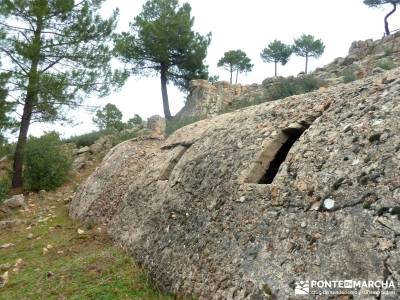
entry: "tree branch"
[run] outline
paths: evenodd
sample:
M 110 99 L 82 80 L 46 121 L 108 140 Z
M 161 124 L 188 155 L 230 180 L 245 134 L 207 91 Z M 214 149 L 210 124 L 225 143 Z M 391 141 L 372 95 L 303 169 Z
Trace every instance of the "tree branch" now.
M 26 75 L 29 75 L 29 73 L 19 61 L 15 58 L 14 57 L 11 52 L 4 48 L 0 47 L 0 51 L 1 51 L 8 55 L 15 64 L 17 64 Z

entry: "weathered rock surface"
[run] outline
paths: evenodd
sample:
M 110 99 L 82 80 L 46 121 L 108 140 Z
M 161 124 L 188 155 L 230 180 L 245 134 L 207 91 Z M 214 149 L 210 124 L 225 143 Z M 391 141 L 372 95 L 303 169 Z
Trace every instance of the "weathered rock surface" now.
M 147 129 L 151 131 L 154 134 L 161 136 L 164 134 L 166 126 L 166 122 L 164 118 L 158 115 L 155 115 L 147 119 Z
M 400 68 L 377 76 L 311 93 L 266 103 L 198 122 L 178 130 L 161 145 L 159 140 L 145 140 L 129 141 L 113 149 L 104 160 L 103 164 L 79 190 L 70 207 L 72 217 L 107 222 L 110 234 L 133 254 L 136 261 L 144 266 L 161 289 L 196 296 L 200 299 L 289 299 L 294 297 L 294 282 L 300 280 L 393 280 L 399 284 L 400 190 Z M 395 296 L 384 299 L 399 299 L 400 293 L 397 289 Z M 366 299 L 356 295 L 354 299 Z
M 27 206 L 25 200 L 24 195 L 22 194 L 18 195 L 16 195 L 6 200 L 2 203 L 2 206 L 12 209 L 20 208 L 24 208 Z
M 147 167 L 147 162 L 159 148 L 161 142 L 159 138 L 151 137 L 142 137 L 132 140 L 126 141 L 118 145 L 109 152 L 104 158 L 102 164 L 89 178 L 85 184 L 81 186 L 71 204 L 71 215 L 76 218 L 83 218 L 88 219 L 93 218 L 98 221 L 108 221 L 122 204 L 121 199 L 127 192 L 131 184 L 136 178 L 135 174 L 139 174 L 143 169 Z

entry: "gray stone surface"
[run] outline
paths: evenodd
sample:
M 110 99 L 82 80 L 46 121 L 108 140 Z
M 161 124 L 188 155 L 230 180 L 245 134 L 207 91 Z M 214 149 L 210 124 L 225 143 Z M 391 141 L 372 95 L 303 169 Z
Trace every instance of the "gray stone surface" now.
M 23 194 L 19 194 L 21 195 L 16 195 L 6 200 L 2 203 L 3 206 L 12 209 L 20 208 L 24 208 L 27 206 Z
M 88 219 L 93 218 L 96 220 L 108 221 L 121 204 L 121 200 L 138 174 L 146 167 L 147 160 L 154 155 L 161 142 L 159 138 L 151 137 L 141 137 L 136 139 L 126 141 L 113 148 L 104 158 L 101 166 L 94 171 L 85 184 L 81 186 L 71 204 L 71 215 L 75 218 L 83 218 Z
M 376 76 L 303 95 L 296 96 L 243 109 L 189 125 L 177 131 L 160 146 L 158 140 L 146 149 L 147 141 L 122 143 L 108 155 L 103 164 L 79 190 L 70 207 L 72 217 L 108 222 L 109 232 L 115 240 L 132 254 L 137 262 L 145 267 L 154 281 L 162 290 L 196 296 L 200 299 L 294 299 L 293 283 L 298 280 L 333 280 L 337 279 L 392 280 L 399 282 L 399 242 L 400 222 L 398 217 L 400 202 L 400 68 Z M 272 182 L 268 184 L 258 184 L 262 175 L 259 166 L 267 170 L 273 165 L 272 159 L 298 130 L 306 130 L 292 147 Z M 399 299 L 400 292 L 396 290 L 396 297 L 387 299 Z M 366 299 L 356 295 L 354 299 Z
M 166 122 L 164 118 L 158 115 L 155 115 L 147 119 L 147 129 L 151 131 L 152 133 L 160 136 L 164 135 L 165 130 L 166 126 Z

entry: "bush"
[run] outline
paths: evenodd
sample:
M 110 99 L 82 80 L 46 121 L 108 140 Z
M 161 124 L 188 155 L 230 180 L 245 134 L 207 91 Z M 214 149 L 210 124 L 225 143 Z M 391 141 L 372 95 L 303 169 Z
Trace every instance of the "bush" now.
M 79 148 L 92 145 L 93 144 L 100 138 L 106 135 L 110 134 L 110 132 L 105 130 L 101 130 L 103 131 L 94 131 L 89 133 L 76 136 L 73 136 L 67 139 L 63 140 L 63 143 L 73 143 Z
M 62 185 L 68 177 L 72 162 L 71 155 L 62 149 L 60 139 L 57 133 L 47 133 L 39 138 L 31 137 L 28 142 L 25 149 L 24 183 L 27 190 L 52 190 Z
M 139 130 L 135 130 L 131 129 L 132 130 L 127 129 L 129 130 L 124 130 L 113 134 L 112 139 L 112 145 L 114 146 L 123 142 L 127 140 L 133 139 L 139 136 L 140 134 Z
M 15 150 L 15 144 L 0 144 L 0 159 L 5 156 L 9 156 L 13 154 Z
M 196 122 L 202 120 L 202 118 L 196 116 L 196 117 L 190 116 L 192 117 L 174 118 L 166 121 L 166 127 L 165 132 L 166 136 L 168 136 L 172 134 L 172 133 L 180 128 Z
M 144 123 L 142 118 L 137 114 L 135 114 L 133 118 L 130 118 L 127 122 L 124 127 L 127 129 L 138 128 L 142 128 L 144 127 Z
M 343 81 L 344 83 L 348 83 L 356 80 L 356 75 L 354 74 L 355 73 L 349 70 L 347 70 L 343 72 Z
M 301 77 L 293 77 L 293 76 L 286 78 L 280 78 L 278 82 L 274 85 L 270 89 L 269 93 L 271 100 L 276 100 L 296 95 L 307 93 L 318 89 L 323 86 L 323 82 L 312 75 L 306 75 Z
M 4 176 L 0 178 L 0 203 L 5 200 L 8 195 L 9 192 L 11 188 L 11 180 L 9 176 Z
M 390 58 L 384 58 L 380 60 L 379 60 L 377 64 L 377 68 L 378 67 L 385 70 L 390 70 L 394 68 L 395 66 L 393 62 Z

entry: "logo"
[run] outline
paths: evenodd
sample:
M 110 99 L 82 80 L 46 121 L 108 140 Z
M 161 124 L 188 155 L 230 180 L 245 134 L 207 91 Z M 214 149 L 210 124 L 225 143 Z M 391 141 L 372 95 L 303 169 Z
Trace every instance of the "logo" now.
M 344 288 L 347 289 L 352 289 L 353 287 L 353 281 L 351 280 L 344 280 Z
M 309 291 L 310 287 L 309 281 L 297 281 L 299 282 L 295 282 L 295 295 L 309 295 Z

